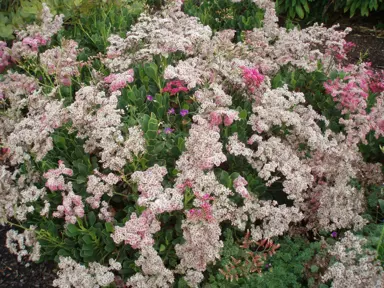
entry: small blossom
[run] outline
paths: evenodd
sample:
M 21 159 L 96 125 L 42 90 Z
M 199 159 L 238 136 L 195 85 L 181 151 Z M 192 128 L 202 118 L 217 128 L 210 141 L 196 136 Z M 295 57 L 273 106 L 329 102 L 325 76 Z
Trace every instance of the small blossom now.
M 167 134 L 171 134 L 174 130 L 175 129 L 169 128 L 168 127 L 164 129 L 164 133 Z
M 147 94 L 146 99 L 151 102 L 151 100 L 152 102 L 154 98 L 152 97 L 154 96 L 148 95 Z
M 183 110 L 180 110 L 180 114 L 182 117 L 186 116 L 189 112 L 189 111 L 185 109 L 181 109 Z
M 174 108 L 170 108 L 167 113 L 171 115 L 175 114 L 175 109 Z
M 189 91 L 187 87 L 185 87 L 186 85 L 184 81 L 176 80 L 175 80 L 167 83 L 165 87 L 163 88 L 162 92 L 169 92 L 171 96 L 172 96 L 180 92 L 187 92 Z
M 336 238 L 337 237 L 337 233 L 338 232 L 334 231 L 331 233 L 331 237 Z

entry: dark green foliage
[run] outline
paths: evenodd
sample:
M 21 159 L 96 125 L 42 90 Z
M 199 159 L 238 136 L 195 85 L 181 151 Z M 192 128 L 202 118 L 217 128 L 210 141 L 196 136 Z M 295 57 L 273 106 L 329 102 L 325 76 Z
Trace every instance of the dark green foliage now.
M 287 237 L 274 241 L 281 245 L 276 254 L 269 258 L 265 262 L 268 266 L 264 265 L 260 275 L 256 273 L 250 275 L 249 278 L 241 278 L 237 281 L 227 281 L 223 275 L 215 271 L 212 267 L 208 269 L 208 281 L 203 284 L 203 287 L 210 287 L 214 288 L 223 287 L 227 288 L 231 287 L 267 288 L 274 287 L 278 288 L 299 287 L 310 287 L 307 279 L 305 273 L 309 262 L 317 255 L 322 255 L 325 251 L 321 246 L 320 242 L 311 242 L 300 237 L 291 238 Z M 232 256 L 237 257 L 242 253 L 235 235 L 229 229 L 224 232 L 225 242 L 220 263 L 221 267 L 229 262 Z
M 214 0 L 210 1 L 196 0 L 186 0 L 184 3 L 184 11 L 186 14 L 198 17 L 204 25 L 210 26 L 213 31 L 218 31 L 226 29 L 232 29 L 236 30 L 237 40 L 241 41 L 241 32 L 247 30 L 251 30 L 254 28 L 261 27 L 264 13 L 263 10 L 259 9 L 252 1 L 248 0 L 241 1 L 240 3 L 234 3 L 230 0 Z

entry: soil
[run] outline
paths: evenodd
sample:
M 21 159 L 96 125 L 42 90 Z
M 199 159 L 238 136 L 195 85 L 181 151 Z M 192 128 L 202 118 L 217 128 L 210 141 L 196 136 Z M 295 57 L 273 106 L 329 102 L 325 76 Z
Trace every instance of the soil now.
M 347 27 L 352 27 L 352 32 L 345 39 L 352 42 L 357 45 L 349 54 L 349 63 L 356 63 L 361 59 L 365 62 L 371 62 L 372 68 L 377 69 L 384 69 L 384 11 L 379 12 L 371 13 L 369 17 L 364 17 L 356 16 L 352 18 L 345 15 L 335 15 L 334 19 L 330 20 L 326 25 L 329 26 L 336 24 L 340 24 L 340 29 L 344 29 Z
M 48 288 L 53 287 L 51 284 L 55 278 L 57 278 L 56 274 L 53 272 L 55 264 L 50 262 L 38 264 L 30 263 L 28 268 L 23 264 L 18 262 L 16 255 L 10 254 L 8 249 L 5 246 L 6 233 L 10 227 L 0 226 L 0 288 Z
M 379 69 L 384 69 L 384 34 L 382 38 L 373 34 L 373 31 L 360 30 L 356 29 L 357 30 L 353 31 L 346 37 L 347 41 L 353 42 L 357 46 L 349 53 L 348 57 L 350 62 L 354 63 L 358 62 L 361 57 L 366 62 L 371 62 L 372 68 Z

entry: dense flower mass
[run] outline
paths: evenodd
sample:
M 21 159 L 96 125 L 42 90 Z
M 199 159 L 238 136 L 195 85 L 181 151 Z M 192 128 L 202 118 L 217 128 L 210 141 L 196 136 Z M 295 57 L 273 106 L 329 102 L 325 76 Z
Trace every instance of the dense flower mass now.
M 375 258 L 363 249 L 363 244 L 355 234 L 369 224 L 378 225 L 372 216 L 372 206 L 377 215 L 383 200 L 381 185 L 384 181 L 379 148 L 384 135 L 384 87 L 382 73 L 373 71 L 367 63 L 342 65 L 352 45 L 343 39 L 349 31 L 316 25 L 300 30 L 279 27 L 274 2 L 267 0 L 252 0 L 264 12 L 263 26 L 241 33 L 232 29 L 215 31 L 183 12 L 183 1 L 171 0 L 153 10 L 149 5 L 125 35 L 109 35 L 92 46 L 109 45 L 95 56 L 86 54 L 82 39 L 75 41 L 54 35 L 61 29 L 63 15 L 54 17 L 44 3 L 40 23 L 16 32 L 17 37 L 10 49 L 5 42 L 0 42 L 0 100 L 0 224 L 14 225 L 18 230 L 8 230 L 6 246 L 21 261 L 57 260 L 60 270 L 53 286 L 63 288 L 118 286 L 123 287 L 230 287 L 224 278 L 241 281 L 260 273 L 274 273 L 266 258 L 278 253 L 270 238 L 278 241 L 289 235 L 320 244 L 325 253 L 307 253 L 301 270 L 310 275 L 316 270 L 319 274 L 310 279 L 340 287 L 374 287 L 384 275 Z M 324 231 L 334 245 L 318 241 Z M 295 81 L 295 71 L 309 81 Z M 313 101 L 313 95 L 323 97 L 321 105 Z M 323 111 L 331 105 L 333 116 Z M 310 91 L 314 81 L 318 91 Z M 242 41 L 235 42 L 236 34 Z

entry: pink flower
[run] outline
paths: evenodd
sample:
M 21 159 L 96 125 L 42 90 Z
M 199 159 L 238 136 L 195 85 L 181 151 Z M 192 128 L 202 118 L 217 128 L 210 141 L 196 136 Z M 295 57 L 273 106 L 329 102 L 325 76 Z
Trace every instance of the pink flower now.
M 239 67 L 242 69 L 243 75 L 243 80 L 246 85 L 248 88 L 252 93 L 254 92 L 256 88 L 260 87 L 261 83 L 264 81 L 264 77 L 259 71 L 257 68 L 250 68 L 243 66 Z
M 133 249 L 141 249 L 147 246 L 153 245 L 154 241 L 152 235 L 160 230 L 160 224 L 153 213 L 149 210 L 145 210 L 138 218 L 135 212 L 131 215 L 130 220 L 126 222 L 124 227 L 115 226 L 115 232 L 110 236 L 113 238 L 114 242 L 118 244 L 123 241 L 127 244 L 131 245 Z
M 171 96 L 175 95 L 180 92 L 187 92 L 189 91 L 184 81 L 178 80 L 175 80 L 168 82 L 164 88 L 163 88 L 162 92 L 166 92 L 170 93 Z
M 234 122 L 232 121 L 240 119 L 238 117 L 238 111 L 232 110 L 228 111 L 225 111 L 224 114 L 224 125 L 226 126 L 230 126 Z
M 9 52 L 8 54 L 8 49 L 6 44 L 4 41 L 0 41 L 0 73 L 3 72 L 6 67 L 10 64 L 11 58 Z M 2 98 L 0 94 L 0 99 Z
M 56 169 L 51 169 L 47 171 L 47 172 L 43 174 L 43 177 L 47 179 L 45 186 L 48 188 L 52 191 L 63 190 L 65 190 L 65 184 L 64 179 L 62 175 L 66 175 L 71 176 L 73 175 L 73 171 L 70 169 L 65 167 L 64 162 L 61 160 L 58 161 L 59 167 Z
M 110 91 L 113 92 L 121 89 L 125 87 L 128 83 L 132 83 L 134 80 L 134 76 L 133 78 L 134 73 L 133 69 L 129 69 L 127 72 L 115 74 L 111 74 L 108 76 L 104 78 L 104 81 L 109 84 L 110 84 Z
M 234 187 L 236 192 L 240 194 L 241 196 L 245 198 L 249 198 L 250 196 L 248 190 L 244 187 L 249 184 L 248 183 L 245 178 L 241 177 L 243 176 L 238 176 L 233 182 L 233 187 Z
M 57 206 L 57 211 L 53 212 L 52 216 L 58 218 L 62 218 L 64 217 L 66 222 L 69 223 L 75 224 L 76 222 L 76 217 L 80 218 L 84 217 L 84 204 L 83 204 L 81 196 L 77 195 L 72 191 L 70 191 L 67 195 L 64 193 L 62 193 L 63 199 L 62 205 Z
M 217 126 L 221 124 L 222 123 L 222 119 L 221 114 L 218 113 L 214 111 L 210 113 L 210 122 L 212 125 L 216 125 Z

